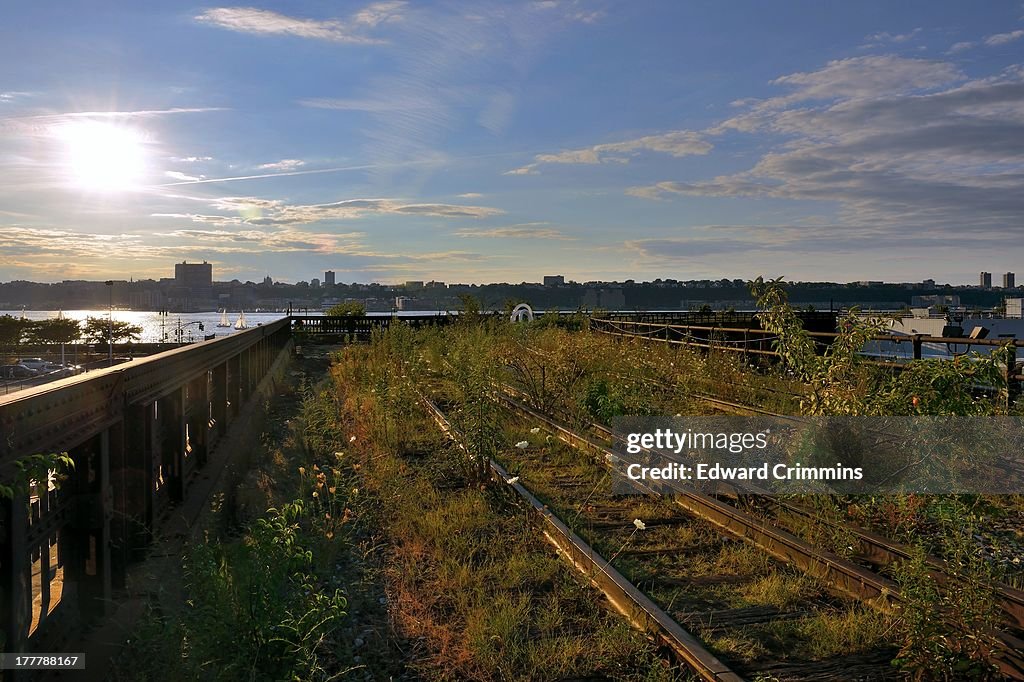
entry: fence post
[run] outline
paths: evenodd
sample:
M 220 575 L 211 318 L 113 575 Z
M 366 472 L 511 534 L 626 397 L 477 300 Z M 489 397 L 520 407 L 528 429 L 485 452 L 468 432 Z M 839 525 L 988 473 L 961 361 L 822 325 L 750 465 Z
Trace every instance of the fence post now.
M 1018 396 L 1020 391 L 1020 383 L 1016 376 L 1016 342 L 1007 345 L 1005 357 L 1006 365 L 1005 374 L 1007 390 L 1007 407 L 1008 411 L 1012 407 Z
M 922 340 L 922 334 L 913 334 L 913 359 L 918 360 L 922 359 L 922 349 L 923 345 Z

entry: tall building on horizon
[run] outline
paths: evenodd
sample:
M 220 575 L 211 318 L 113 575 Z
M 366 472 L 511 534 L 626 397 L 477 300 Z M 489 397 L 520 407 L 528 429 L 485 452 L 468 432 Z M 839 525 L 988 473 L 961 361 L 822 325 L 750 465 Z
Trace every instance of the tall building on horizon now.
M 1003 275 L 1002 282 L 1002 287 L 1005 289 L 1011 289 L 1015 288 L 1015 273 L 1011 272 L 1008 272 Z
M 189 300 L 211 298 L 213 294 L 212 281 L 212 264 L 205 261 L 201 263 L 190 263 L 185 261 L 175 264 L 175 275 L 174 279 L 175 291 L 174 295 L 178 298 Z
M 979 285 L 983 288 L 991 288 L 992 284 L 992 276 L 990 272 L 986 272 L 982 271 L 980 274 L 980 281 Z
M 201 264 L 197 263 L 190 264 L 185 261 L 175 264 L 175 284 L 191 288 L 208 288 L 212 286 L 212 264 L 205 261 Z
M 330 270 L 326 270 L 324 274 L 324 286 L 332 286 L 336 284 L 335 276 L 335 272 Z

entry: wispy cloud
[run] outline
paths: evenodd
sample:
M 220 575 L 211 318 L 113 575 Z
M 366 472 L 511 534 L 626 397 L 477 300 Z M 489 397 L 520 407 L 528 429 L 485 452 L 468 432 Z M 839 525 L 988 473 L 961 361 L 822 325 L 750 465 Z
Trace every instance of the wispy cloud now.
M 571 240 L 575 239 L 556 229 L 549 227 L 547 222 L 535 222 L 499 227 L 475 229 L 458 229 L 454 234 L 461 237 L 510 239 L 534 239 L 557 240 Z
M 178 171 L 165 171 L 165 176 L 175 180 L 184 181 L 192 181 L 201 180 L 203 176 L 194 176 Z
M 156 217 L 186 218 L 194 222 L 220 226 L 239 225 L 299 225 L 334 220 L 351 220 L 373 215 L 396 215 L 451 218 L 485 218 L 504 214 L 501 209 L 479 206 L 436 203 L 407 203 L 392 199 L 354 199 L 322 204 L 304 205 L 288 204 L 279 200 L 250 197 L 224 197 L 212 201 L 211 208 L 229 214 L 173 213 L 152 214 Z
M 117 120 L 130 120 L 138 118 L 148 118 L 172 115 L 228 111 L 222 107 L 179 107 L 177 108 L 112 111 L 97 110 L 93 111 L 76 111 L 57 113 L 43 113 L 0 118 L 0 132 L 9 129 L 21 134 L 33 136 L 50 135 L 53 128 L 72 121 L 77 121 L 81 119 L 102 120 L 112 119 Z
M 919 27 L 905 33 L 893 33 L 886 31 L 877 32 L 864 38 L 865 43 L 860 46 L 863 49 L 877 47 L 885 45 L 897 45 L 909 42 L 920 34 L 923 29 Z
M 276 162 L 262 164 L 257 166 L 257 169 L 264 170 L 279 170 L 288 171 L 293 170 L 305 165 L 305 161 L 297 159 L 284 159 Z
M 226 7 L 209 9 L 194 17 L 199 22 L 237 32 L 267 35 L 284 35 L 303 38 L 355 44 L 378 44 L 386 41 L 366 35 L 366 31 L 382 24 L 401 20 L 405 2 L 391 1 L 373 3 L 352 15 L 348 21 L 333 19 L 313 19 L 290 16 L 267 10 L 250 7 Z
M 628 163 L 631 158 L 642 152 L 650 152 L 666 154 L 675 157 L 682 157 L 692 155 L 703 155 L 709 153 L 714 147 L 700 133 L 689 131 L 671 131 L 664 133 L 641 137 L 621 142 L 601 144 L 579 149 L 567 150 L 556 153 L 535 155 L 533 163 L 507 171 L 505 175 L 523 175 L 539 173 L 538 168 L 545 164 L 585 164 Z
M 601 8 L 595 7 L 595 3 L 582 0 L 534 0 L 530 5 L 534 10 L 547 11 L 558 11 L 565 19 L 586 23 L 594 23 L 606 16 L 606 11 Z
M 985 38 L 985 44 L 989 46 L 997 46 L 1016 41 L 1024 37 L 1024 30 L 1013 30 L 1015 31 L 991 35 Z
M 629 195 L 651 199 L 684 196 L 770 198 L 837 203 L 843 224 L 862 224 L 871 221 L 883 226 L 926 226 L 937 232 L 983 231 L 1001 227 L 1016 229 L 1024 220 L 1024 72 L 1013 67 L 996 76 L 968 80 L 950 63 L 885 56 L 831 62 L 820 70 L 783 76 L 772 83 L 793 89 L 788 95 L 747 103 L 749 110 L 714 127 L 712 132 L 723 135 L 732 131 L 758 134 L 777 143 L 752 167 L 745 171 L 698 181 L 667 181 L 627 189 Z
M 949 54 L 954 54 L 968 50 L 975 47 L 976 43 L 972 41 L 962 41 L 953 44 L 946 53 Z

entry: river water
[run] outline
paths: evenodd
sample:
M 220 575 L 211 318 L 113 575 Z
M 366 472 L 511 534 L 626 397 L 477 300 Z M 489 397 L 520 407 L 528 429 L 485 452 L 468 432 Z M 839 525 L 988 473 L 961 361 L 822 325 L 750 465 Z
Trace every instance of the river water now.
M 238 312 L 229 316 L 230 327 L 217 327 L 222 315 L 217 311 L 193 313 L 173 313 L 163 314 L 159 312 L 141 311 L 113 310 L 112 315 L 114 320 L 126 322 L 142 327 L 143 331 L 140 341 L 145 343 L 152 342 L 175 342 L 179 340 L 178 331 L 180 325 L 181 332 L 180 340 L 185 342 L 202 340 L 206 335 L 226 336 L 236 332 L 233 326 L 237 319 Z M 286 313 L 278 312 L 246 312 L 245 318 L 249 328 L 286 317 Z M 0 311 L 0 316 L 7 314 L 32 320 L 43 320 L 57 317 L 58 311 L 19 311 Z M 107 319 L 108 310 L 66 310 L 61 312 L 64 317 L 83 321 L 88 317 L 97 317 Z M 198 323 L 202 323 L 204 329 L 200 331 Z

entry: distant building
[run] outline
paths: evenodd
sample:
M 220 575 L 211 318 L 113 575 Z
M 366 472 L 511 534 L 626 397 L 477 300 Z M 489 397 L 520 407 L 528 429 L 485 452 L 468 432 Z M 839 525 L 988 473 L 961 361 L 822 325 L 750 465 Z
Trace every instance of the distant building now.
M 273 286 L 274 282 L 271 276 L 267 275 L 264 279 L 262 283 L 266 286 Z
M 1006 318 L 1021 319 L 1023 311 L 1022 311 L 1024 299 L 1020 298 L 1008 298 L 1005 300 L 1006 310 Z
M 412 303 L 413 299 L 408 297 L 399 296 L 395 298 L 395 306 L 397 310 L 402 311 L 406 310 L 408 306 Z
M 565 281 L 564 276 L 560 275 L 556 275 L 552 276 L 543 276 L 543 286 L 557 286 L 564 285 Z
M 1002 282 L 1002 287 L 1005 289 L 1010 289 L 1015 288 L 1015 273 L 1011 272 L 1008 272 L 1003 275 Z
M 623 291 L 617 287 L 612 289 L 588 289 L 584 294 L 581 300 L 581 305 L 586 308 L 602 308 L 606 310 L 622 310 L 625 306 L 625 297 Z
M 980 274 L 980 279 L 979 286 L 982 288 L 992 288 L 992 276 L 990 272 L 984 272 L 983 270 Z
M 211 299 L 213 294 L 212 283 L 212 264 L 207 262 L 199 263 L 190 263 L 184 262 L 175 264 L 175 273 L 174 284 L 170 292 L 175 299 L 187 306 L 194 304 L 197 299 Z
M 336 283 L 335 276 L 335 272 L 330 270 L 326 270 L 324 274 L 324 286 L 334 286 Z
M 930 288 L 935 287 L 935 283 L 936 284 L 934 279 L 925 279 L 921 282 L 924 287 L 928 287 Z
M 961 304 L 959 295 L 946 295 L 939 294 L 935 295 L 911 296 L 911 306 L 917 308 L 926 308 L 936 306 L 946 306 L 950 308 L 959 308 Z
M 312 278 L 310 282 L 310 286 L 314 288 L 319 288 L 320 286 L 320 280 L 317 278 Z
M 404 285 L 406 289 L 411 290 L 416 290 L 424 288 L 424 281 L 406 281 Z
M 212 264 L 206 262 L 189 264 L 187 261 L 175 264 L 175 285 L 197 289 L 208 288 L 212 287 Z

